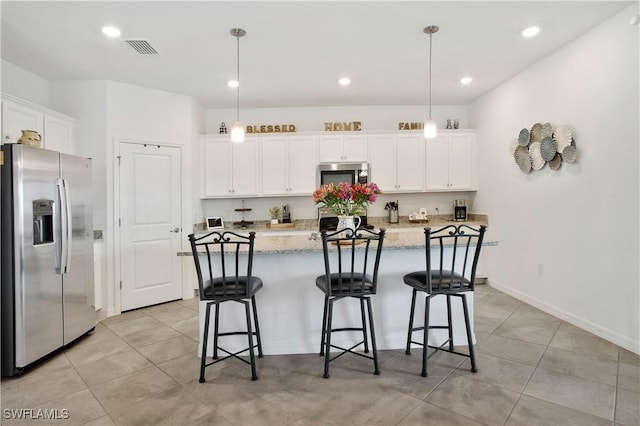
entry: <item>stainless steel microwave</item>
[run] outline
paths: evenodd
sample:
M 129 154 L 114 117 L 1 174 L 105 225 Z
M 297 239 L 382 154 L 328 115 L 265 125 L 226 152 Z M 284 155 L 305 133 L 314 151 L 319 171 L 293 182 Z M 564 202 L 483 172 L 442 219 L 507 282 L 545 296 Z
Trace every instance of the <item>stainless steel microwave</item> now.
M 329 184 L 331 183 L 338 184 L 342 182 L 347 182 L 351 184 L 360 183 L 366 184 L 369 183 L 369 174 L 370 172 L 368 163 L 364 162 L 358 163 L 319 163 L 318 168 L 317 179 L 318 185 Z

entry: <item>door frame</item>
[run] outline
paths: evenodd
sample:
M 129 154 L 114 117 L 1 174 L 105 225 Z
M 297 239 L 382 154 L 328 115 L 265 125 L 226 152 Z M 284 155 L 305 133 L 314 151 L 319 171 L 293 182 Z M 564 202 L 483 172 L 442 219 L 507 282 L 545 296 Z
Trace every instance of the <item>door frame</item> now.
M 180 149 L 181 160 L 180 164 L 181 168 L 180 174 L 181 180 L 180 189 L 181 187 L 180 208 L 181 216 L 180 220 L 182 229 L 181 236 L 189 234 L 192 226 L 186 227 L 185 224 L 186 216 L 184 207 L 187 194 L 187 182 L 185 174 L 185 160 L 184 156 L 185 152 L 183 144 L 173 143 L 168 143 L 164 141 L 157 141 L 115 137 L 114 140 L 114 155 L 113 160 L 114 178 L 113 221 L 112 225 L 114 230 L 113 234 L 114 238 L 113 249 L 114 297 L 114 310 L 113 315 L 117 315 L 122 312 L 121 293 L 120 283 L 121 279 L 121 241 L 119 221 L 120 217 L 120 199 L 121 195 L 120 182 L 120 166 L 119 161 L 121 153 L 120 147 L 123 143 L 143 145 L 150 145 L 174 148 Z M 184 269 L 183 267 L 179 274 L 181 280 L 180 285 L 182 289 L 182 297 L 187 298 L 194 297 L 185 288 Z M 181 238 L 181 250 L 184 250 L 184 242 L 185 238 Z

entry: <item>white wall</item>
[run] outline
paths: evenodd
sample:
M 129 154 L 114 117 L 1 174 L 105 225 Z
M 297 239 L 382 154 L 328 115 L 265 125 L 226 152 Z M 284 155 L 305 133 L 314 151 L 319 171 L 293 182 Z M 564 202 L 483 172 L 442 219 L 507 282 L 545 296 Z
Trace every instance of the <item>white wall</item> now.
M 92 158 L 93 184 L 93 225 L 95 230 L 105 231 L 107 227 L 107 213 L 106 151 L 105 147 L 106 135 L 106 115 L 107 81 L 75 81 L 71 82 L 50 82 L 51 108 L 77 118 L 74 131 L 73 154 Z M 107 284 L 107 258 L 104 238 L 94 244 L 98 259 L 96 266 L 96 279 L 100 286 L 96 291 L 96 306 L 103 307 L 102 301 L 106 301 L 109 290 Z
M 45 79 L 13 64 L 2 59 L 1 64 L 1 91 L 34 103 L 44 107 L 49 107 L 49 82 Z
M 240 120 L 246 125 L 279 124 L 295 124 L 297 131 L 324 131 L 324 122 L 339 122 L 362 121 L 362 131 L 375 130 L 398 130 L 398 122 L 423 122 L 428 116 L 428 109 L 426 105 L 417 106 L 413 105 L 403 106 L 383 105 L 379 106 L 344 106 L 320 107 L 240 109 Z M 444 128 L 448 118 L 459 119 L 460 129 L 468 128 L 467 107 L 460 105 L 433 105 L 432 110 L 432 116 L 438 123 L 439 127 Z M 219 132 L 220 123 L 225 122 L 229 132 L 232 123 L 236 121 L 236 108 L 231 109 L 206 109 L 206 133 L 214 134 Z
M 114 164 L 119 142 L 123 140 L 130 141 L 149 142 L 180 147 L 182 155 L 182 226 L 184 235 L 190 232 L 192 224 L 191 172 L 191 148 L 193 144 L 194 130 L 203 127 L 193 117 L 195 112 L 193 100 L 187 96 L 110 81 L 107 84 L 107 93 L 106 114 L 107 118 L 106 137 L 106 182 L 107 203 L 106 244 L 108 256 L 107 269 L 107 284 L 109 291 L 107 297 L 108 315 L 120 312 L 120 291 L 115 285 L 118 279 L 118 251 L 116 243 L 115 208 L 116 200 Z M 185 237 L 182 249 L 187 250 Z
M 499 246 L 485 255 L 484 262 L 490 282 L 502 290 L 635 352 L 640 352 L 639 233 L 639 104 L 639 26 L 629 26 L 629 17 L 639 12 L 636 4 L 582 36 L 470 105 L 470 124 L 478 129 L 479 187 L 475 202 L 477 210 L 485 212 L 490 216 L 489 238 L 499 240 Z M 523 127 L 529 128 L 536 122 L 571 125 L 578 150 L 578 163 L 564 164 L 558 172 L 547 168 L 524 175 L 510 156 L 509 145 Z M 538 275 L 538 263 L 543 266 L 543 276 Z
M 429 215 L 435 215 L 437 207 L 441 215 L 453 214 L 453 199 L 468 199 L 469 212 L 484 213 L 474 208 L 475 192 L 452 192 L 448 193 L 387 194 L 381 194 L 375 203 L 371 205 L 368 211 L 368 215 L 374 217 L 388 217 L 388 211 L 383 210 L 386 202 L 398 200 L 399 206 L 399 212 L 400 216 L 406 216 L 422 207 L 426 208 Z M 245 207 L 253 210 L 245 213 L 245 219 L 249 221 L 269 220 L 269 208 L 286 204 L 290 207 L 292 220 L 301 219 L 317 219 L 318 207 L 314 203 L 310 192 L 307 196 L 285 197 L 279 197 L 245 198 Z M 234 209 L 242 207 L 242 199 L 207 199 L 201 201 L 203 216 L 198 218 L 195 223 L 203 221 L 204 217 L 220 216 L 228 223 L 242 219 L 241 213 L 235 212 Z

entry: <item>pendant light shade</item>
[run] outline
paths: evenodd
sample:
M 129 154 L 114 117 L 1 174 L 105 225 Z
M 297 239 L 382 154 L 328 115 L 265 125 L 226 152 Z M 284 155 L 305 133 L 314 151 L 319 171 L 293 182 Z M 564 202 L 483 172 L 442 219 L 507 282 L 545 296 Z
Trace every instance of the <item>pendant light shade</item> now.
M 231 132 L 231 141 L 237 143 L 244 142 L 245 136 L 245 129 L 243 124 L 239 118 L 239 108 L 240 104 L 239 100 L 240 82 L 240 55 L 239 42 L 240 38 L 246 35 L 246 31 L 240 28 L 234 28 L 230 30 L 232 36 L 236 37 L 237 43 L 237 79 L 238 85 L 236 88 L 236 122 L 232 125 Z
M 432 35 L 438 31 L 440 27 L 432 25 L 433 26 L 428 26 L 423 29 L 424 33 L 429 35 L 429 81 L 428 92 L 429 114 L 429 118 L 425 121 L 423 129 L 424 129 L 424 137 L 428 139 L 437 137 L 437 124 L 431 115 L 432 99 Z
M 431 118 L 428 118 L 424 123 L 424 128 L 423 126 L 424 133 L 424 137 L 428 139 L 436 138 L 437 136 L 437 125 L 435 120 Z

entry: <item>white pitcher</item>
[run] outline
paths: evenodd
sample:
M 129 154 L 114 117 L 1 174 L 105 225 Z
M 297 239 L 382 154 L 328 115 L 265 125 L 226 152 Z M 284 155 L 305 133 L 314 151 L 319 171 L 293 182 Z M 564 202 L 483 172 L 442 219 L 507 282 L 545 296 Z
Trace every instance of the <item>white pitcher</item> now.
M 360 216 L 345 216 L 339 215 L 338 218 L 337 230 L 348 228 L 356 230 L 361 225 L 361 220 Z

